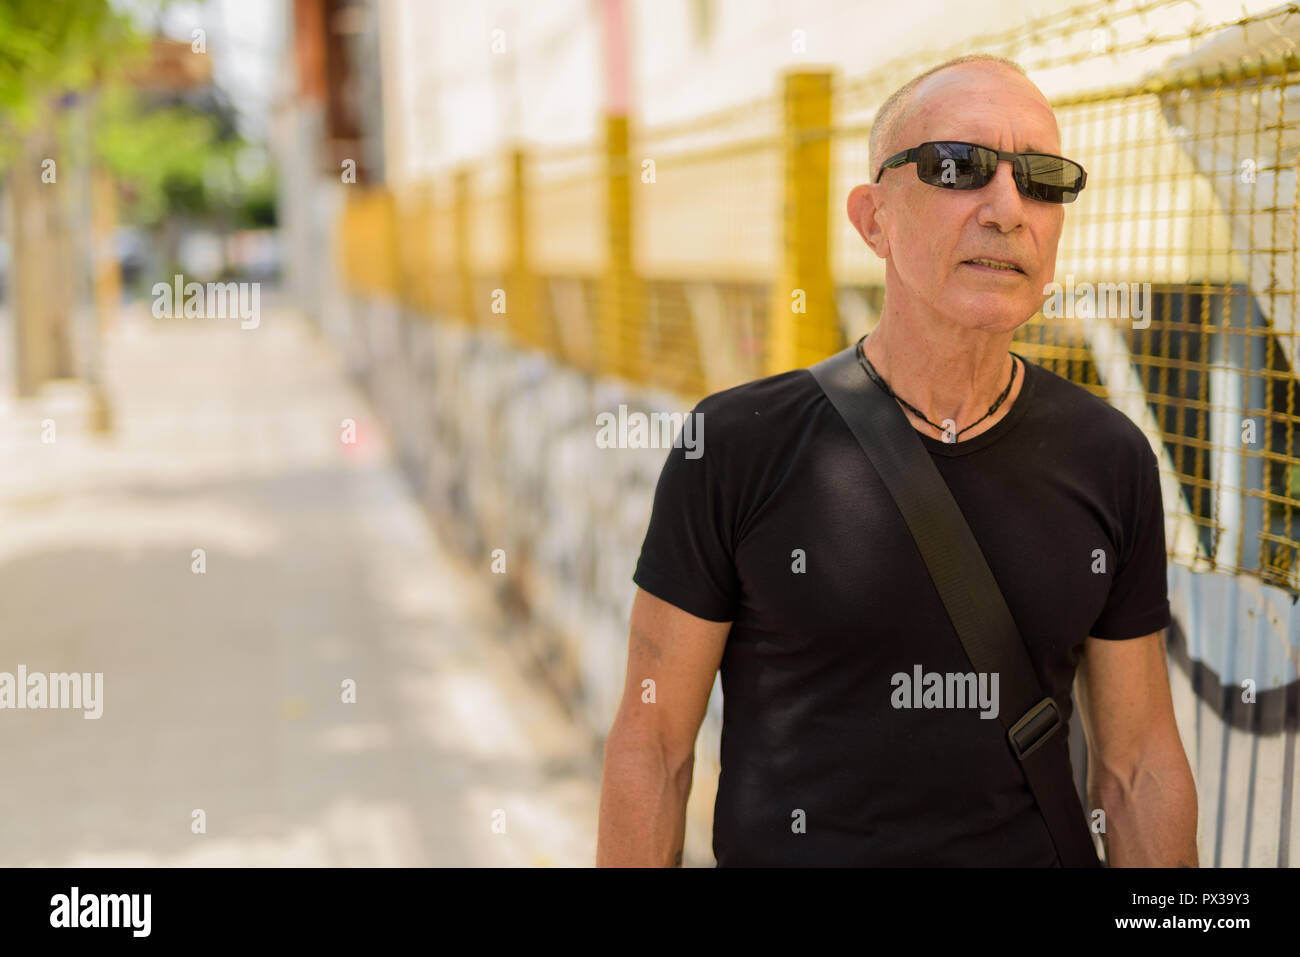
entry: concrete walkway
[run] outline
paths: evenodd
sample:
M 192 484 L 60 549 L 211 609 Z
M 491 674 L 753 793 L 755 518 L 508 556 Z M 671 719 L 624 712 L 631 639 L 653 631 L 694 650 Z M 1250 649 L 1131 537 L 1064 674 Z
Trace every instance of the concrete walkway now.
M 0 408 L 0 672 L 103 672 L 102 717 L 88 720 L 80 710 L 0 710 L 0 865 L 315 865 L 590 866 L 594 861 L 600 759 L 589 737 L 570 724 L 549 690 L 503 645 L 507 627 L 489 594 L 489 569 L 471 569 L 443 549 L 395 464 L 370 410 L 314 331 L 291 311 L 265 311 L 258 329 L 241 330 L 237 320 L 155 320 L 143 309 L 127 313 L 105 345 L 105 374 L 117 425 L 107 439 L 86 432 L 86 392 L 77 384 L 53 383 L 41 397 Z M 357 422 L 357 443 L 340 440 L 345 418 Z M 341 700 L 348 679 L 355 682 L 355 704 Z M 206 570 L 195 574 L 195 549 L 202 549 Z M 206 833 L 195 833 L 196 811 L 203 811 Z

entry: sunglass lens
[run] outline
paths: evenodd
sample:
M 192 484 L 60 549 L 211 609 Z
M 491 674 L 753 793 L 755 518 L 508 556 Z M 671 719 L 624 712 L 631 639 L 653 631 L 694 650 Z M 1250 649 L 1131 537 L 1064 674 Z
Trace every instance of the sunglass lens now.
M 987 183 L 996 167 L 996 155 L 967 144 L 938 142 L 924 144 L 921 148 L 917 160 L 917 176 L 925 183 L 943 188 L 964 190 L 980 188 Z
M 1077 164 L 1060 157 L 1037 154 L 1021 157 L 1016 165 L 1018 186 L 1029 198 L 1054 203 L 1069 203 L 1076 199 L 1083 179 L 1083 169 Z

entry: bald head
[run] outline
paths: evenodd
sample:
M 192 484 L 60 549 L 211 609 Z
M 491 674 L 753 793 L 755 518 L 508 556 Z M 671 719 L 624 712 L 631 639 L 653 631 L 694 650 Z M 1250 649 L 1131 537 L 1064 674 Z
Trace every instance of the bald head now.
M 885 296 L 886 310 L 904 324 L 915 323 L 933 336 L 962 329 L 1005 335 L 1042 307 L 1044 286 L 1052 280 L 1065 214 L 1063 204 L 1037 200 L 1020 192 L 1012 162 L 1000 161 L 993 176 L 976 188 L 939 188 L 941 184 L 921 180 L 915 165 L 888 171 L 877 183 L 881 165 L 892 155 L 926 142 L 957 141 L 976 144 L 1002 153 L 1061 155 L 1060 130 L 1055 114 L 1043 94 L 1015 64 L 984 56 L 949 61 L 913 79 L 883 104 L 870 133 L 870 182 L 853 187 L 845 203 L 849 219 L 875 254 L 886 261 Z M 1012 270 L 987 266 L 987 259 L 1011 265 Z
M 914 146 L 928 138 L 915 130 L 917 120 L 935 112 L 937 103 L 949 102 L 969 86 L 987 88 L 992 84 L 1010 84 L 1029 91 L 1050 113 L 1050 106 L 1019 64 L 1012 60 L 987 54 L 971 54 L 952 59 L 929 69 L 910 80 L 887 98 L 877 112 L 871 126 L 868 143 L 870 182 L 874 182 L 884 161 L 896 153 Z M 1037 148 L 1047 149 L 1040 143 Z

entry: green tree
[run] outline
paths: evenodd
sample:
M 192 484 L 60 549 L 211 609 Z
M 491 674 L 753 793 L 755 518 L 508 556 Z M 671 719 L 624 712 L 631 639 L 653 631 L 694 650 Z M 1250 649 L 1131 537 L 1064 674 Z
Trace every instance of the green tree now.
M 213 204 L 204 180 L 212 164 L 222 162 L 228 148 L 218 144 L 216 118 L 185 105 L 151 108 L 126 90 L 116 89 L 101 95 L 95 117 L 95 156 L 113 175 L 128 202 L 124 217 L 140 225 L 155 225 L 168 215 L 180 213 L 200 218 L 211 213 Z
M 144 44 L 128 19 L 103 0 L 0 0 L 0 123 L 16 130 L 28 127 L 43 117 L 51 96 L 87 88 L 114 65 L 139 54 Z

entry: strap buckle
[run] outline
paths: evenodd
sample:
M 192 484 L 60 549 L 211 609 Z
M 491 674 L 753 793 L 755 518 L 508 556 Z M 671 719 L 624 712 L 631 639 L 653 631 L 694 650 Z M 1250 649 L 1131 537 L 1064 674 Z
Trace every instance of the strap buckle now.
M 1061 713 L 1053 698 L 1049 696 L 1041 700 L 1022 716 L 1008 731 L 1008 738 L 1013 750 L 1021 761 L 1036 750 L 1049 739 L 1054 731 L 1061 726 Z

